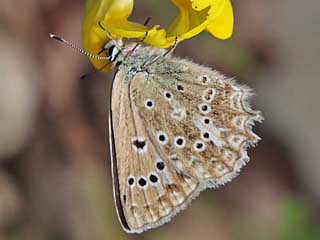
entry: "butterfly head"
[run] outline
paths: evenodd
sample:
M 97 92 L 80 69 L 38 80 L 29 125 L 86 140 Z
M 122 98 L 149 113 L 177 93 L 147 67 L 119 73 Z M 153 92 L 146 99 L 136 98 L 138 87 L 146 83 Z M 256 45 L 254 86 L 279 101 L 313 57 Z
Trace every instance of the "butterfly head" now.
M 121 61 L 121 57 L 120 57 L 122 54 L 123 44 L 122 40 L 110 40 L 104 45 L 101 52 L 105 52 L 109 61 L 116 65 L 120 63 Z

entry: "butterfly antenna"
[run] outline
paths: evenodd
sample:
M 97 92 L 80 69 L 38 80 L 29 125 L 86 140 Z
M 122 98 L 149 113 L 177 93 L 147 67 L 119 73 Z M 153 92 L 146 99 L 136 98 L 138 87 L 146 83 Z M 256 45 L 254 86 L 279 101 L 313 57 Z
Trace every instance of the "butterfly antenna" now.
M 145 26 L 147 26 L 149 22 L 151 19 L 151 17 L 148 17 L 145 22 L 144 25 Z
M 71 43 L 67 41 L 61 37 L 54 34 L 49 34 L 50 38 L 52 38 L 67 45 L 83 54 L 90 58 L 98 60 L 109 60 L 109 58 L 108 57 L 104 57 L 89 53 L 77 46 L 72 43 Z

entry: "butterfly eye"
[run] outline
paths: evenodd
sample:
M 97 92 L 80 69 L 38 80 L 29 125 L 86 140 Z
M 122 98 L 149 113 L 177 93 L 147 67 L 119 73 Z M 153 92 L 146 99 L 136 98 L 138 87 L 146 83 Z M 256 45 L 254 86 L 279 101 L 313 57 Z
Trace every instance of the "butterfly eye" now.
M 108 48 L 108 56 L 112 56 L 113 51 L 115 47 L 114 45 Z
M 114 62 L 118 56 L 120 52 L 118 48 L 114 45 L 111 45 L 108 49 L 107 47 L 108 55 L 108 56 L 111 62 Z

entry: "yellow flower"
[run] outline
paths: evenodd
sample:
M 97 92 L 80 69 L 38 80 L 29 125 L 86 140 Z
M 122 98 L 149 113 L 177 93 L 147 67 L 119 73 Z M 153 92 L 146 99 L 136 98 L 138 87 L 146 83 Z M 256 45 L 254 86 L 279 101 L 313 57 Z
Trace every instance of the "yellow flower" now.
M 97 23 L 101 22 L 105 29 L 115 38 L 133 38 L 140 39 L 144 37 L 147 31 L 148 34 L 144 42 L 150 45 L 165 48 L 172 46 L 176 36 L 179 36 L 179 41 L 190 38 L 200 33 L 205 30 L 220 39 L 227 39 L 232 35 L 233 29 L 233 10 L 230 0 L 171 0 L 179 9 L 179 14 L 169 26 L 166 30 L 161 28 L 157 25 L 149 28 L 141 24 L 127 20 L 133 11 L 134 0 L 86 0 L 86 13 L 83 25 L 83 41 L 84 49 L 89 52 L 95 54 L 99 52 L 108 40 L 106 35 Z M 106 61 L 92 60 L 95 68 L 102 68 Z

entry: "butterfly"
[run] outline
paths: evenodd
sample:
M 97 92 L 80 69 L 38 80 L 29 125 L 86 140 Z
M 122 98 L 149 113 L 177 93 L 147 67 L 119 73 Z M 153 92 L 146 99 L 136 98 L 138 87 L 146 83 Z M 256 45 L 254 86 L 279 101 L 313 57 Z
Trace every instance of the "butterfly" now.
M 107 59 L 117 70 L 112 85 L 109 120 L 109 138 L 113 183 L 113 192 L 115 204 L 120 222 L 124 230 L 129 233 L 139 233 L 164 224 L 184 208 L 204 190 L 208 188 L 216 188 L 230 181 L 237 176 L 240 170 L 249 160 L 247 150 L 249 146 L 253 146 L 261 139 L 252 131 L 255 121 L 263 121 L 260 111 L 252 110 L 249 104 L 249 99 L 252 94 L 252 90 L 246 86 L 240 85 L 230 78 L 208 67 L 202 66 L 189 60 L 176 58 L 171 55 L 171 51 L 143 45 L 139 43 L 123 45 L 122 40 L 111 40 L 102 47 L 107 56 L 99 59 Z M 61 41 L 66 41 L 55 36 L 50 36 Z M 99 58 L 90 54 L 84 53 L 92 57 Z

